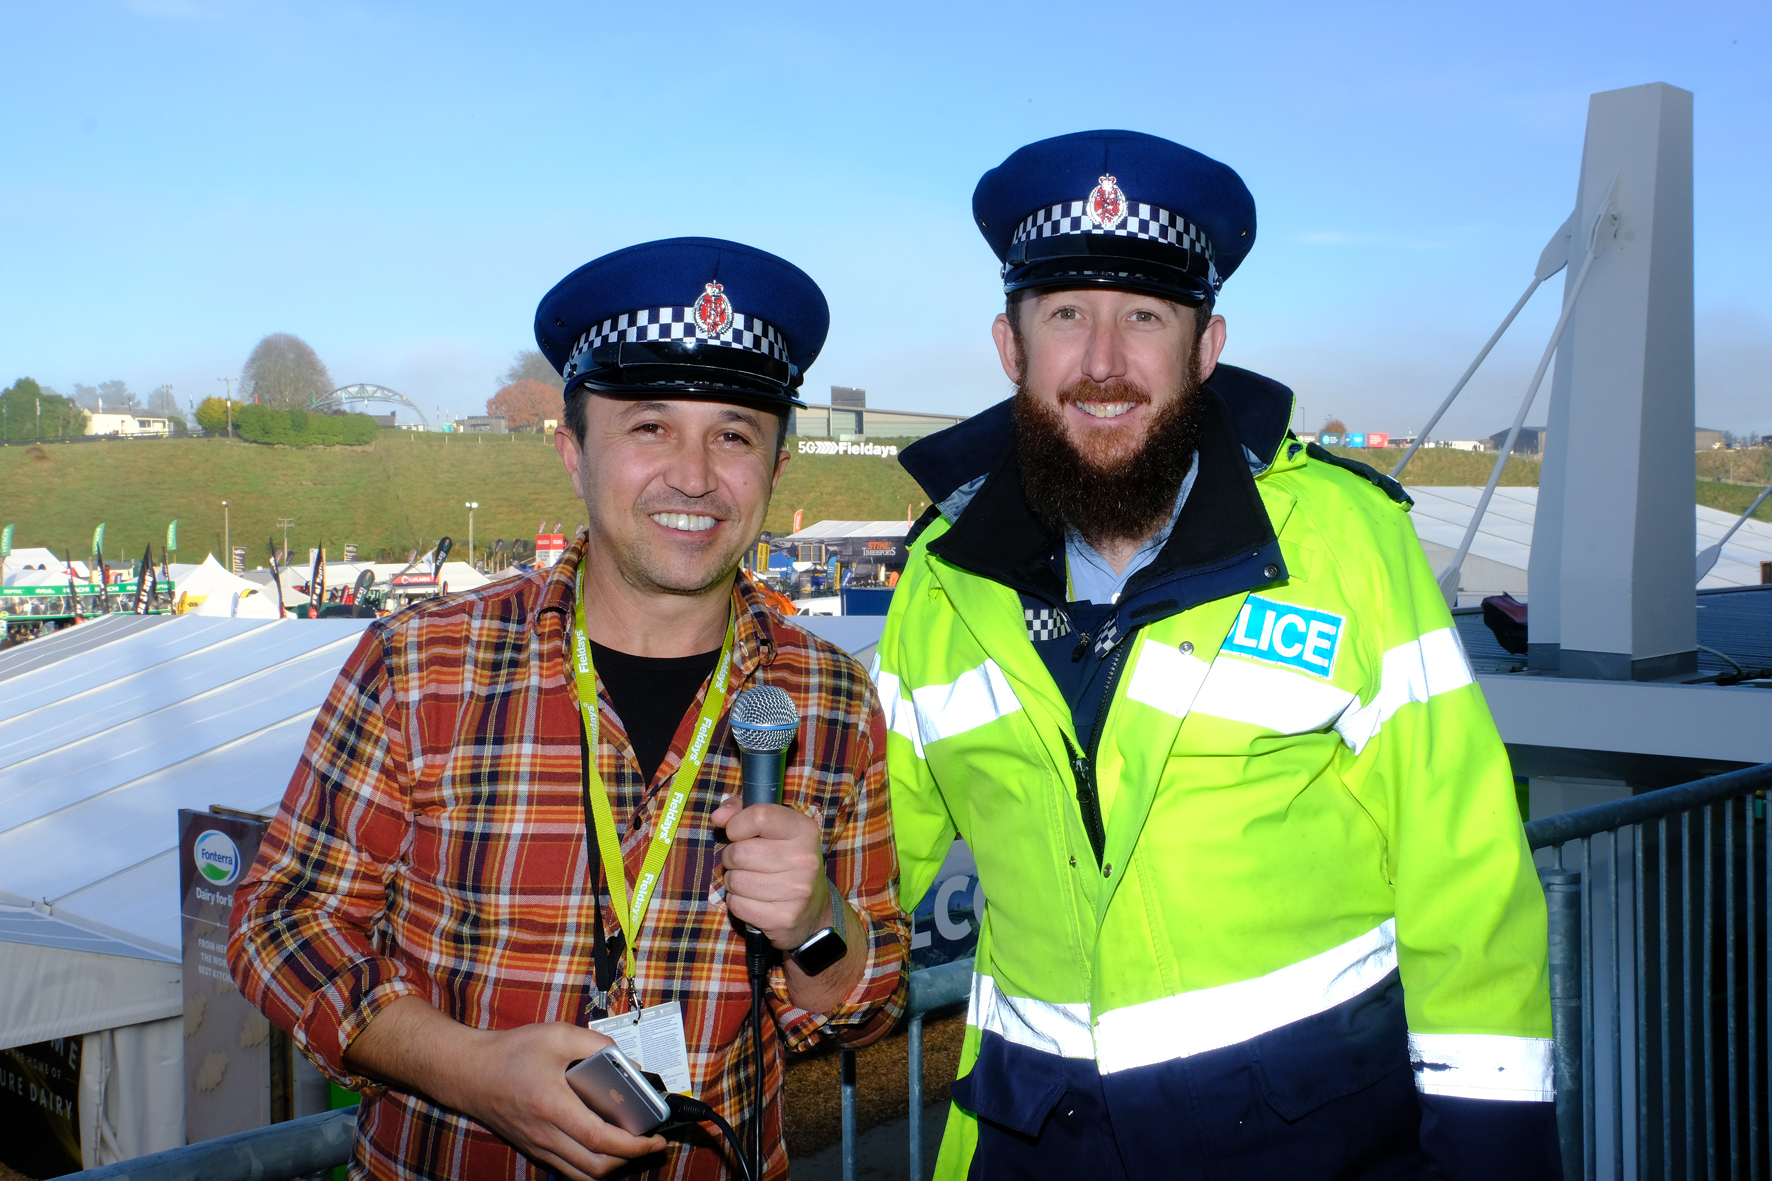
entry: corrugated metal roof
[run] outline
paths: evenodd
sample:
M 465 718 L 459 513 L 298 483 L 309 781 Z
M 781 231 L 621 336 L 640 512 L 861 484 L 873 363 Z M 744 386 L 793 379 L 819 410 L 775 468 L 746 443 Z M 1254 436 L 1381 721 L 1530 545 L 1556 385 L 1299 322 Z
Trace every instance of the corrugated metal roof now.
M 142 621 L 123 616 L 84 625 L 0 654 L 0 842 L 0 939 L 155 958 L 178 957 L 177 810 L 218 805 L 255 813 L 276 807 L 318 708 L 365 625 L 363 620 L 256 620 L 185 615 Z

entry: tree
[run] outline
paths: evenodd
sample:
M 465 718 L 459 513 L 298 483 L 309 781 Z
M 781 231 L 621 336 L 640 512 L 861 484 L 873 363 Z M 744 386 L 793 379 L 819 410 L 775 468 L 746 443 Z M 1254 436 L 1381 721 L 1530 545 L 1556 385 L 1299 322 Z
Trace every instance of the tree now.
M 228 435 L 230 416 L 230 402 L 224 398 L 212 396 L 204 399 L 195 409 L 193 415 L 200 427 L 209 435 L 224 436 Z M 243 407 L 242 403 L 236 400 L 231 403 L 233 418 L 237 425 Z
M 0 426 L 6 439 L 16 440 L 84 435 L 86 415 L 73 401 L 41 386 L 30 377 L 22 377 L 0 392 Z
M 170 384 L 161 384 L 148 396 L 147 409 L 152 415 L 171 418 L 179 414 L 179 407 Z
M 540 352 L 534 349 L 520 350 L 513 355 L 512 363 L 500 380 L 505 387 L 525 381 L 532 381 L 552 387 L 557 397 L 563 393 L 564 381 Z
M 277 409 L 306 408 L 317 398 L 329 393 L 335 388 L 326 367 L 311 347 L 298 337 L 287 333 L 274 333 L 261 339 L 248 357 L 242 372 L 242 394 L 249 394 L 254 402 Z
M 488 415 L 504 415 L 509 429 L 531 431 L 541 430 L 545 419 L 560 419 L 564 411 L 560 390 L 533 380 L 519 380 L 500 389 L 486 404 Z
M 128 389 L 127 384 L 119 379 L 100 383 L 97 389 L 98 396 L 105 408 L 105 413 L 129 413 L 141 409 L 138 397 Z
M 1343 421 L 1336 417 L 1330 417 L 1320 429 L 1320 433 L 1332 433 L 1343 435 L 1347 434 L 1347 429 Z

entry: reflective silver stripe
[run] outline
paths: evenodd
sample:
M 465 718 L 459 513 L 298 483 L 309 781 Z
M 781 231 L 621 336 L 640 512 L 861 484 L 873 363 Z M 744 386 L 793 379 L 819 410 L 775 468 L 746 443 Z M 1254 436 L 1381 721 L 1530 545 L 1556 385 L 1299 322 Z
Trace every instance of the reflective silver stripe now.
M 1190 654 L 1184 654 L 1170 645 L 1156 642 L 1146 638 L 1127 686 L 1127 697 L 1179 718 L 1186 718 L 1212 666 Z
M 1000 667 L 988 658 L 984 663 L 948 684 L 926 686 L 911 690 L 910 697 L 915 711 L 916 725 L 923 743 L 928 744 L 961 734 L 1002 718 L 1022 708 Z
M 902 694 L 900 678 L 894 674 L 881 671 L 877 655 L 871 675 L 881 703 L 884 720 L 889 731 L 898 733 L 910 741 L 917 756 L 922 759 L 924 755 L 922 740 L 917 725 L 912 703 Z
M 993 977 L 974 973 L 967 1022 L 983 1031 L 997 1033 L 1011 1043 L 1047 1053 L 1072 1058 L 1093 1058 L 1095 1050 L 1090 1031 L 1090 1006 L 1085 1003 L 1062 1004 L 1009 996 L 996 987 Z
M 1096 1058 L 1103 1074 L 1187 1057 L 1241 1042 L 1339 1005 L 1378 983 L 1397 966 L 1394 919 L 1346 943 L 1255 979 L 1180 994 L 1107 1012 L 1098 1017 L 1095 1029 Z
M 1552 1042 L 1548 1039 L 1498 1035 L 1452 1034 L 1416 1034 L 1409 1034 L 1409 1048 L 1418 1090 L 1425 1094 L 1477 1099 L 1525 1102 L 1549 1102 L 1555 1099 L 1552 1063 Z
M 1193 704 L 1193 712 L 1254 725 L 1282 734 L 1295 735 L 1325 730 L 1336 724 L 1348 707 L 1357 705 L 1357 695 L 1316 678 L 1233 656 L 1221 655 L 1215 660 Z
M 1426 702 L 1430 697 L 1470 685 L 1475 679 L 1455 629 L 1449 628 L 1425 634 L 1417 640 L 1391 649 L 1383 655 L 1380 688 L 1371 703 L 1349 709 L 1335 725 L 1347 746 L 1357 754 L 1378 733 L 1384 722 L 1406 704 Z

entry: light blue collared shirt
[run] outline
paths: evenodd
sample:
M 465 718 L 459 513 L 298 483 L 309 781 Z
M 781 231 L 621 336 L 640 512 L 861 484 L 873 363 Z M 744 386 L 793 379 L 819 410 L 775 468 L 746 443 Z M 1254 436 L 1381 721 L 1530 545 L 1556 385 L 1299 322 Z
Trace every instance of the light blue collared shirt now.
M 1199 469 L 1199 460 L 1197 452 L 1181 485 L 1169 519 L 1158 532 L 1137 551 L 1121 573 L 1115 574 L 1110 563 L 1073 530 L 1066 530 L 1065 553 L 1072 601 L 1109 605 L 1115 603 L 1130 578 L 1152 562 L 1170 537 L 1178 516 L 1190 493 Z

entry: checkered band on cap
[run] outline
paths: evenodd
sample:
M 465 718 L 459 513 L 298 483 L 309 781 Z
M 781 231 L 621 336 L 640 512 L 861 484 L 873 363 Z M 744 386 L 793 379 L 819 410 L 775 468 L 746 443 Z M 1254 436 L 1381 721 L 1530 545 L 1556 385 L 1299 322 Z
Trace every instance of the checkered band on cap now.
M 1058 203 L 1032 213 L 1018 225 L 1011 242 L 1069 234 L 1091 234 L 1139 238 L 1166 243 L 1202 256 L 1207 260 L 1210 281 L 1215 289 L 1222 283 L 1213 264 L 1213 244 L 1201 229 L 1181 215 L 1157 206 L 1127 200 L 1125 218 L 1112 230 L 1100 228 L 1091 221 L 1086 211 L 1087 200 Z M 1006 276 L 1011 267 L 1006 264 L 1003 269 Z
M 699 332 L 694 306 L 679 306 L 640 310 L 604 320 L 582 335 L 569 355 L 567 368 L 572 370 L 580 359 L 599 346 L 619 342 L 640 342 L 699 339 L 715 346 L 738 348 L 766 355 L 784 363 L 789 361 L 786 344 L 779 330 L 764 320 L 733 311 L 731 327 L 717 335 L 706 335 Z

